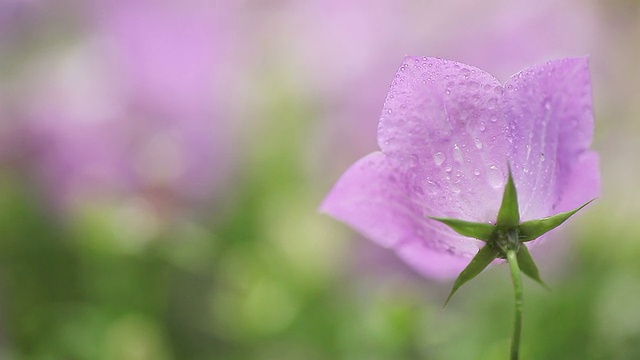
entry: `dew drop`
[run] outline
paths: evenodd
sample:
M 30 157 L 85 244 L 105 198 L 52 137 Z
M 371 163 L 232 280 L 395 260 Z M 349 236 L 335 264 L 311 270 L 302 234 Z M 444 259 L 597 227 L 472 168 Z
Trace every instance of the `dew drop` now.
M 462 162 L 463 160 L 463 156 L 462 152 L 456 143 L 454 146 L 453 155 L 454 159 L 458 162 Z
M 481 132 L 485 130 L 486 128 L 485 124 L 484 122 L 480 122 L 479 127 L 479 129 Z
M 490 185 L 494 188 L 498 188 L 504 184 L 503 174 L 500 169 L 499 169 L 494 165 L 493 165 L 489 167 L 488 175 L 488 180 Z
M 474 175 L 479 176 L 480 174 L 480 173 L 479 169 L 475 169 L 474 171 Z
M 490 121 L 494 123 L 497 122 L 498 119 L 497 116 L 494 115 L 490 117 Z
M 445 93 L 448 95 L 450 95 L 450 93 L 451 93 L 449 89 L 447 89 Z
M 445 154 L 441 152 L 438 152 L 433 155 L 433 159 L 436 166 L 440 166 L 446 160 L 446 156 Z
M 446 172 L 450 172 L 452 169 L 452 164 L 449 163 L 445 165 L 445 170 Z
M 441 185 L 440 187 L 439 183 L 428 180 L 428 185 L 427 189 L 429 194 L 432 195 L 434 195 L 440 192 Z
M 474 139 L 474 143 L 477 149 L 482 149 L 483 145 L 480 139 L 476 138 Z

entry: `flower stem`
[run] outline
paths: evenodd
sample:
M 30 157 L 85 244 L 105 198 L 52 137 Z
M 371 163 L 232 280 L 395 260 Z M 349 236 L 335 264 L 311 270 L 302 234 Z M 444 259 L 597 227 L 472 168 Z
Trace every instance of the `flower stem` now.
M 517 260 L 516 253 L 514 250 L 508 250 L 506 254 L 510 268 L 514 287 L 515 299 L 515 307 L 514 326 L 512 338 L 510 358 L 512 360 L 519 360 L 519 352 L 522 323 L 523 297 L 523 290 L 522 281 L 520 275 L 520 271 Z

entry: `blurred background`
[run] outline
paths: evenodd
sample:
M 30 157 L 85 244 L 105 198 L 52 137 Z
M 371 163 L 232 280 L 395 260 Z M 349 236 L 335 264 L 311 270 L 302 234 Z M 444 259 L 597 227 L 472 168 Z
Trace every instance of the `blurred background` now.
M 443 312 L 442 305 L 452 283 L 420 278 L 391 253 L 370 243 L 342 224 L 316 212 L 319 203 L 343 170 L 362 156 L 376 149 L 377 119 L 392 78 L 406 54 L 449 58 L 485 69 L 503 81 L 525 67 L 560 57 L 590 55 L 596 120 L 594 148 L 601 154 L 603 190 L 600 199 L 566 225 L 562 236 L 533 251 L 551 293 L 526 280 L 522 359 L 640 359 L 640 194 L 638 190 L 640 140 L 640 2 L 633 0 L 499 0 L 475 1 L 289 0 L 183 1 L 142 0 L 0 0 L 0 359 L 506 359 L 509 346 L 513 304 L 509 273 L 504 266 L 494 266 L 462 289 Z

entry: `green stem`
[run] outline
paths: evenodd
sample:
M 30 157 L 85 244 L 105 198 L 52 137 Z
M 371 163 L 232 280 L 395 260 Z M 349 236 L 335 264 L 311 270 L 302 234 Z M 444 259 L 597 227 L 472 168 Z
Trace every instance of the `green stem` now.
M 520 276 L 520 272 L 515 251 L 509 250 L 506 255 L 510 268 L 514 287 L 515 299 L 515 309 L 514 326 L 512 338 L 510 360 L 518 360 L 522 325 L 523 295 L 523 290 L 522 281 Z

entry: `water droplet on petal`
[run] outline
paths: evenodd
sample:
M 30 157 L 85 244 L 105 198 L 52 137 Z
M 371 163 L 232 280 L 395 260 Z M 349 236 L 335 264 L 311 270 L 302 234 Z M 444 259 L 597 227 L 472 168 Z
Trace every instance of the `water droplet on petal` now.
M 448 89 L 444 92 L 448 95 L 450 95 L 450 93 L 451 93 L 449 89 Z
M 434 195 L 440 192 L 441 185 L 440 187 L 439 183 L 428 180 L 428 187 L 427 187 L 429 195 Z
M 499 169 L 494 165 L 490 166 L 490 167 L 487 175 L 489 184 L 494 188 L 498 188 L 504 184 L 504 176 L 501 170 Z
M 446 172 L 450 172 L 452 169 L 452 164 L 449 163 L 445 165 L 445 170 Z
M 495 121 L 496 123 L 498 119 L 497 116 L 491 116 L 490 121 L 495 123 Z
M 475 169 L 474 171 L 474 175 L 478 176 L 480 175 L 480 171 L 479 169 Z
M 445 154 L 441 152 L 438 152 L 433 155 L 433 159 L 436 166 L 440 166 L 446 160 L 446 156 Z
M 456 143 L 454 146 L 453 156 L 456 161 L 461 162 L 463 161 L 463 156 L 462 152 Z
M 485 124 L 484 122 L 480 122 L 479 127 L 479 129 L 481 132 L 485 130 L 486 128 Z
M 474 139 L 474 143 L 477 149 L 482 149 L 483 145 L 483 144 L 480 139 L 476 138 Z

